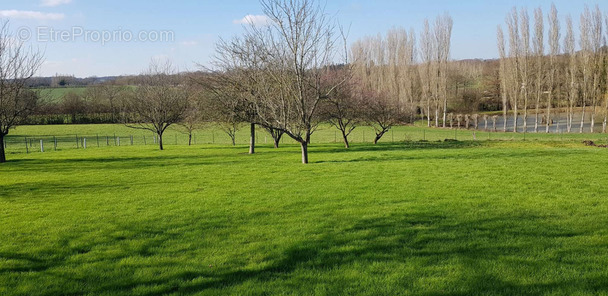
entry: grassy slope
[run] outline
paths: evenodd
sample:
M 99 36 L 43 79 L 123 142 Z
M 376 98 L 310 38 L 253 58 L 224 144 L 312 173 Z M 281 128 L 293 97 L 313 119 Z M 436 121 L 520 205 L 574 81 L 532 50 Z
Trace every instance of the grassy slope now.
M 608 184 L 604 169 L 608 166 L 608 150 L 587 148 L 577 144 L 501 142 L 451 143 L 356 145 L 348 152 L 336 144 L 315 145 L 311 150 L 311 165 L 299 165 L 298 147 L 292 146 L 275 151 L 266 146 L 255 156 L 243 154 L 247 147 L 171 147 L 165 152 L 142 146 L 12 155 L 13 161 L 0 167 L 0 295 L 104 294 L 108 295 L 201 294 L 386 294 L 505 294 L 608 294 L 608 205 L 605 200 Z

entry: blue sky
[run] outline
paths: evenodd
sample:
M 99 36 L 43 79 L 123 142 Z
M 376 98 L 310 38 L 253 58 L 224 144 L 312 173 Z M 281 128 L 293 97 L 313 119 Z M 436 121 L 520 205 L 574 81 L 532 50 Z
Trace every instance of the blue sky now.
M 35 45 L 45 50 L 46 63 L 38 74 L 48 76 L 57 74 L 72 74 L 79 77 L 132 74 L 137 74 L 144 70 L 152 58 L 168 58 L 182 70 L 197 70 L 197 63 L 207 65 L 213 53 L 215 43 L 219 37 L 229 37 L 239 34 L 243 27 L 237 22 L 248 15 L 261 15 L 261 9 L 257 0 L 240 1 L 234 0 L 167 1 L 153 0 L 110 0 L 102 1 L 68 0 L 0 0 L 0 19 L 10 19 L 11 28 L 29 39 Z M 351 26 L 349 43 L 363 36 L 383 33 L 393 27 L 414 28 L 418 33 L 425 18 L 433 18 L 437 15 L 448 11 L 454 19 L 452 59 L 477 58 L 493 58 L 497 57 L 496 42 L 496 26 L 504 23 L 505 14 L 514 6 L 533 8 L 541 6 L 547 13 L 552 1 L 534 0 L 463 0 L 459 1 L 441 0 L 430 1 L 418 0 L 327 0 L 327 12 L 337 16 L 343 25 Z M 573 14 L 575 23 L 584 8 L 584 1 L 556 0 L 555 3 L 563 20 L 567 14 Z M 166 40 L 159 42 L 124 41 L 126 36 L 136 40 L 141 31 L 148 38 L 154 34 L 168 33 Z M 51 39 L 51 30 L 64 34 L 81 33 L 79 37 L 69 37 Z M 592 6 L 599 4 L 603 11 L 608 12 L 608 1 L 587 1 Z M 112 34 L 113 41 L 102 44 L 100 34 Z M 84 34 L 90 34 L 86 41 Z

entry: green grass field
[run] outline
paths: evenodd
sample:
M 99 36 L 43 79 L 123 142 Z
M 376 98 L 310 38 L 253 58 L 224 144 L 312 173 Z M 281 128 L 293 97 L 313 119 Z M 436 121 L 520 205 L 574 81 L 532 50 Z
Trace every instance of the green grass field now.
M 299 146 L 287 143 L 278 151 L 262 143 L 257 155 L 247 155 L 244 142 L 235 147 L 220 144 L 168 145 L 162 153 L 150 145 L 110 147 L 27 154 L 18 152 L 9 154 L 9 162 L 0 166 L 0 295 L 272 295 L 356 295 L 608 295 L 608 176 L 608 149 L 584 147 L 576 136 L 568 141 L 548 138 L 535 140 L 434 142 L 356 143 L 349 151 L 333 141 L 333 130 L 320 131 L 310 150 L 311 165 L 300 165 Z M 121 126 L 76 126 L 68 127 L 21 127 L 14 131 L 14 137 L 68 133 L 99 134 L 122 130 Z M 404 137 L 446 138 L 449 131 L 403 127 L 394 131 Z
M 51 102 L 55 103 L 62 102 L 63 98 L 67 93 L 72 92 L 79 95 L 83 95 L 86 91 L 86 87 L 56 87 L 52 88 L 41 88 L 33 89 L 40 93 L 41 99 L 47 102 Z

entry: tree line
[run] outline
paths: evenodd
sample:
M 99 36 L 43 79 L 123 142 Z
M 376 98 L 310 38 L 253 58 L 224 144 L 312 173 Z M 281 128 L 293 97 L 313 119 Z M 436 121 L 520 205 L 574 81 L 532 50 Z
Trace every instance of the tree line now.
M 506 18 L 507 34 L 504 33 L 502 26 L 498 27 L 497 33 L 498 47 L 500 55 L 500 85 L 503 110 L 503 117 L 507 117 L 510 110 L 515 121 L 513 131 L 517 132 L 519 127 L 518 120 L 522 117 L 524 131 L 527 131 L 528 116 L 534 116 L 534 131 L 539 132 L 544 124 L 547 134 L 554 123 L 559 131 L 560 117 L 565 113 L 567 133 L 573 132 L 578 124 L 579 133 L 584 133 L 586 115 L 590 117 L 589 132 L 594 133 L 597 120 L 602 120 L 602 132 L 607 133 L 608 113 L 607 71 L 608 67 L 606 40 L 608 36 L 608 15 L 604 15 L 596 5 L 593 10 L 586 6 L 584 11 L 580 16 L 578 39 L 570 14 L 565 19 L 566 28 L 564 36 L 561 28 L 562 20 L 559 19 L 557 7 L 553 4 L 548 14 L 544 15 L 542 8 L 535 9 L 533 13 L 533 23 L 531 23 L 528 10 L 513 8 Z M 502 130 L 507 130 L 506 123 Z M 546 33 L 545 24 L 549 27 Z M 575 119 L 577 113 L 581 116 Z

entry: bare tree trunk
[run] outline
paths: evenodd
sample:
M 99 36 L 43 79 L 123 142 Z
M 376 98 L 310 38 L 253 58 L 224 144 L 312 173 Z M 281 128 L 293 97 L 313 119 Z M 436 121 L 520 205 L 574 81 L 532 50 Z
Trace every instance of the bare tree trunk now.
M 379 140 L 381 139 L 384 134 L 384 132 L 383 132 L 376 134 L 376 135 L 373 142 L 374 145 L 378 144 Z
M 594 133 L 595 119 L 596 109 L 595 104 L 592 108 L 591 123 L 590 128 L 590 132 L 593 133 Z
M 251 123 L 250 126 L 250 141 L 249 154 L 255 154 L 256 135 L 255 124 L 256 123 Z
M 586 106 L 584 101 L 583 103 L 582 110 L 582 114 L 580 124 L 580 128 L 579 132 L 582 134 L 584 131 L 584 126 L 585 114 Z
M 572 132 L 573 120 L 574 115 L 573 112 L 573 108 L 572 103 L 569 103 L 568 111 L 568 115 L 567 132 L 570 133 Z
M 266 127 L 267 130 L 270 134 L 273 139 L 274 148 L 277 149 L 279 148 L 280 144 L 280 142 L 284 134 L 285 133 L 281 131 L 270 127 Z
M 548 104 L 547 102 L 546 121 L 546 133 L 549 133 L 551 124 L 552 123 L 551 114 L 551 105 L 553 96 L 552 94 L 553 92 L 551 91 L 549 95 Z M 559 117 L 558 119 L 558 125 L 559 123 Z M 559 106 L 558 107 L 559 109 Z
M 161 151 L 164 150 L 163 141 L 163 133 L 161 132 L 157 132 L 158 137 L 159 141 L 159 148 Z
M 513 110 L 514 118 L 514 126 L 513 130 L 516 134 L 518 131 L 518 109 L 517 105 L 515 105 Z
M 308 144 L 306 140 L 300 142 L 301 145 L 302 161 L 303 164 L 307 164 L 309 163 L 308 156 Z
M 435 127 L 438 128 L 439 126 L 439 110 L 438 106 L 436 106 L 435 115 Z
M 349 149 L 350 147 L 348 139 L 348 135 L 346 134 L 344 130 L 341 131 L 344 143 L 346 149 Z
M 0 134 L 0 163 L 4 163 L 6 162 L 5 147 L 4 139 L 5 135 L 4 134 Z
M 606 133 L 607 132 L 608 116 L 608 115 L 605 111 L 604 116 L 602 127 L 602 133 Z
M 443 125 L 442 123 L 443 128 L 446 128 L 447 112 L 447 97 L 448 96 L 444 97 L 443 112 Z
M 192 144 L 192 133 L 190 132 L 188 136 L 188 146 L 191 146 Z
M 484 130 L 487 131 L 488 131 L 488 118 L 486 114 L 484 117 Z
M 539 110 L 538 105 L 540 101 L 538 100 L 537 99 L 537 104 L 535 108 L 535 118 L 534 133 L 538 133 L 539 119 Z

